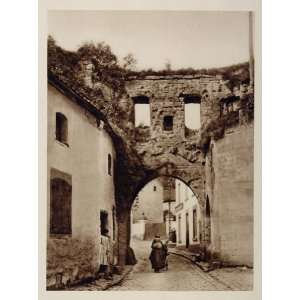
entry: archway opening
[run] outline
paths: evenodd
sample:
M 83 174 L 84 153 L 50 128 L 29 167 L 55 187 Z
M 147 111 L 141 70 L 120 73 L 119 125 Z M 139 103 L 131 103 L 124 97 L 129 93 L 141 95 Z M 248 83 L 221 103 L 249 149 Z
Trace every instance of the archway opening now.
M 200 205 L 197 197 L 189 186 L 183 181 L 174 177 L 168 176 L 161 176 L 151 180 L 142 187 L 138 193 L 132 205 L 131 211 L 130 234 L 130 245 L 138 258 L 145 258 L 150 252 L 152 239 L 158 234 L 163 242 L 168 241 L 169 247 L 183 247 L 191 249 L 197 252 L 200 248 L 200 230 L 199 226 L 201 217 Z

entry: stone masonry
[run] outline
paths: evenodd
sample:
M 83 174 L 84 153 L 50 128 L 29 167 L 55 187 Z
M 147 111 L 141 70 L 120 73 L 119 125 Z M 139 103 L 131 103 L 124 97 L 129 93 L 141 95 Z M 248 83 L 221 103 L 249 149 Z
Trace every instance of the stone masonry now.
M 140 165 L 136 167 L 144 170 L 141 177 L 131 181 L 131 196 L 129 193 L 127 198 L 128 208 L 126 213 L 123 209 L 123 214 L 128 214 L 132 202 L 142 187 L 151 180 L 160 176 L 168 176 L 180 179 L 188 185 L 194 192 L 197 196 L 201 208 L 204 212 L 205 206 L 205 152 L 201 147 L 201 131 L 213 120 L 217 120 L 220 116 L 220 107 L 219 100 L 227 96 L 230 92 L 222 80 L 212 76 L 169 76 L 165 77 L 151 76 L 142 79 L 138 78 L 130 78 L 126 83 L 127 100 L 133 103 L 127 106 L 133 107 L 135 101 L 142 101 L 142 103 L 149 103 L 151 122 L 150 128 L 144 128 L 142 134 L 135 128 L 135 142 L 133 145 L 140 160 Z M 184 112 L 184 104 L 191 103 L 200 103 L 200 112 L 201 128 L 188 134 L 185 127 Z M 172 130 L 164 130 L 164 118 L 167 116 L 173 116 L 173 126 Z M 129 234 L 128 222 L 119 222 L 120 230 Z M 123 237 L 121 243 L 129 242 L 129 238 Z
M 173 75 L 171 76 L 147 76 L 143 78 L 134 77 L 128 78 L 125 83 L 125 91 L 118 95 L 102 84 L 94 83 L 93 87 L 101 87 L 105 98 L 90 101 L 95 108 L 105 116 L 105 127 L 112 137 L 116 151 L 115 193 L 118 224 L 118 240 L 119 262 L 121 266 L 125 264 L 130 238 L 130 212 L 132 204 L 141 188 L 153 179 L 162 176 L 178 178 L 187 184 L 197 196 L 202 213 L 204 216 L 206 205 L 206 177 L 212 175 L 207 173 L 206 167 L 208 150 L 212 140 L 221 138 L 224 134 L 224 126 L 230 121 L 229 126 L 237 126 L 242 111 L 241 106 L 235 106 L 226 116 L 222 115 L 222 104 L 224 99 L 231 99 L 232 95 L 231 91 L 227 88 L 226 83 L 216 76 L 198 75 Z M 184 107 L 185 103 L 200 103 L 200 114 L 201 126 L 199 130 L 188 130 L 185 126 L 185 120 Z M 151 123 L 150 127 L 134 128 L 134 103 L 145 103 L 150 105 L 150 115 Z M 172 118 L 167 120 L 171 129 L 165 130 L 166 117 Z M 233 102 L 240 101 L 241 97 L 233 97 Z M 87 77 L 85 83 L 92 82 Z M 209 249 L 205 242 L 202 246 Z

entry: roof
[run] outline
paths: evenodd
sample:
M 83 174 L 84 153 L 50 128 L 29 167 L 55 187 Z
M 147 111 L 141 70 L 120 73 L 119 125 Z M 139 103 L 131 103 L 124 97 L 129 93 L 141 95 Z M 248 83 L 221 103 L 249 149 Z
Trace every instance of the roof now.
M 51 85 L 68 98 L 82 107 L 89 111 L 96 119 L 100 120 L 107 121 L 105 115 L 100 111 L 99 107 L 88 98 L 83 95 L 79 95 L 79 93 L 75 91 L 70 87 L 68 86 L 55 75 L 53 73 L 49 72 L 48 72 L 48 83 Z

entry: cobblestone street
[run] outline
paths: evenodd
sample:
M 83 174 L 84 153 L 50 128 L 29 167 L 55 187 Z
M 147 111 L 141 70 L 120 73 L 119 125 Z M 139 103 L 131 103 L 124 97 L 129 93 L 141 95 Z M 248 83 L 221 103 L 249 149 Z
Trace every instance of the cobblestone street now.
M 132 245 L 138 260 L 138 262 L 131 273 L 127 276 L 121 284 L 110 289 L 111 291 L 132 290 L 159 290 L 163 291 L 198 290 L 206 291 L 229 290 L 243 290 L 247 289 L 248 285 L 229 285 L 227 281 L 222 281 L 222 275 L 219 271 L 218 276 L 212 276 L 208 273 L 203 272 L 201 269 L 184 258 L 176 255 L 169 255 L 169 270 L 158 273 L 154 273 L 150 265 L 149 258 L 150 241 L 134 241 Z M 234 282 L 232 276 L 235 276 L 236 272 L 227 273 L 227 277 L 231 275 L 231 281 Z M 241 277 L 236 280 L 240 281 Z

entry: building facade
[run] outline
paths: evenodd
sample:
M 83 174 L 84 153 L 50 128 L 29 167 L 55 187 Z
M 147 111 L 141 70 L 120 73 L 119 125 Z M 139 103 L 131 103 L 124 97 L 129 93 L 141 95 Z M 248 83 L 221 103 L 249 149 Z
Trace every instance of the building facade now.
M 175 186 L 175 192 L 176 198 L 175 211 L 177 223 L 176 238 L 176 246 L 179 248 L 187 248 L 192 251 L 198 251 L 200 246 L 200 224 L 201 220 L 199 203 L 196 196 L 190 188 L 185 184 L 181 181 L 176 179 Z
M 162 183 L 158 178 L 147 183 L 139 193 L 133 205 L 132 211 L 133 219 L 134 224 L 138 220 L 146 218 L 149 222 L 156 223 L 163 223 L 163 198 L 164 188 Z
M 143 240 L 146 239 L 152 239 L 155 234 L 160 234 L 161 238 L 167 239 L 169 236 L 169 231 L 170 229 L 175 232 L 176 228 L 176 223 L 174 219 L 175 191 L 174 186 L 175 178 L 160 177 L 153 180 L 146 184 L 141 191 L 140 191 L 133 204 L 131 214 L 131 237 Z M 169 218 L 169 212 L 170 214 L 170 221 Z
M 47 209 L 47 287 L 69 284 L 93 276 L 99 270 L 100 242 L 100 237 L 107 229 L 112 240 L 116 242 L 117 232 L 114 175 L 115 150 L 111 137 L 101 126 L 92 113 L 78 104 L 53 82 L 49 81 L 48 88 L 48 155 L 47 178 L 48 186 Z

